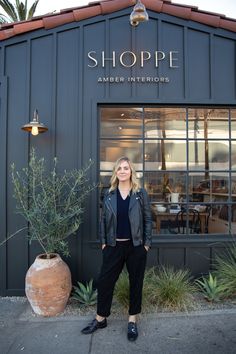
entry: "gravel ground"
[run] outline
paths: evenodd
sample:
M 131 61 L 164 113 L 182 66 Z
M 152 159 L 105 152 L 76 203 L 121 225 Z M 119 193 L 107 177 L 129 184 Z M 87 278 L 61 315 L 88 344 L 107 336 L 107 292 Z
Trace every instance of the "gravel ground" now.
M 186 308 L 187 309 L 181 312 L 198 311 L 203 311 L 229 309 L 236 309 L 236 299 L 232 300 L 226 300 L 212 303 L 205 300 L 203 296 L 198 292 L 194 297 L 192 304 Z M 94 315 L 96 311 L 96 306 L 84 306 L 80 305 L 77 301 L 73 299 L 69 299 L 67 306 L 64 312 L 57 317 L 72 316 L 85 316 Z M 150 306 L 148 307 L 144 307 L 142 312 L 144 315 L 150 313 L 180 312 L 173 309 Z M 127 312 L 124 308 L 114 301 L 113 300 L 112 311 L 112 318 L 120 318 L 124 316 L 127 316 Z M 5 298 L 7 302 L 18 303 L 27 303 L 28 301 L 26 297 L 5 297 L 0 299 L 4 301 Z M 29 306 L 26 312 L 23 317 L 28 319 L 38 317 L 40 317 L 33 312 Z

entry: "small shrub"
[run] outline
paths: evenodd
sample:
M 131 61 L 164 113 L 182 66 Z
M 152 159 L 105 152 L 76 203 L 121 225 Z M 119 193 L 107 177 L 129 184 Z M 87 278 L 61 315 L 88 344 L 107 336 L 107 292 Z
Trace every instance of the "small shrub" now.
M 116 284 L 114 291 L 114 296 L 118 303 L 124 307 L 126 310 L 129 306 L 129 279 L 128 272 L 126 271 L 122 271 Z
M 164 307 L 169 309 L 184 310 L 193 305 L 193 295 L 196 290 L 195 286 L 191 282 L 190 278 L 190 274 L 188 270 L 175 270 L 170 267 L 163 267 L 157 272 L 156 279 L 156 289 L 158 301 L 160 305 Z
M 193 294 L 196 290 L 195 286 L 191 283 L 189 271 L 185 270 L 181 270 L 175 271 L 171 268 L 166 268 L 162 267 L 159 271 L 154 268 L 147 269 L 144 276 L 142 299 L 143 306 L 146 311 L 158 305 L 170 309 L 185 310 L 193 305 Z M 129 305 L 129 279 L 127 271 L 123 271 L 120 276 L 116 284 L 114 295 L 118 303 L 127 309 Z
M 78 286 L 73 286 L 73 289 L 72 298 L 77 300 L 82 304 L 86 306 L 88 306 L 95 305 L 97 301 L 97 291 L 93 289 L 93 281 L 92 279 L 84 285 L 80 282 L 77 282 Z
M 152 305 L 156 306 L 158 303 L 158 297 L 156 289 L 157 287 L 157 277 L 156 270 L 154 267 L 146 270 L 144 277 L 143 290 L 142 296 L 143 302 L 143 306 L 147 308 L 147 311 L 151 304 Z
M 216 259 L 215 270 L 215 274 L 218 280 L 222 287 L 223 295 L 223 297 L 236 297 L 236 246 L 234 245 L 227 253 L 226 255 L 217 256 Z
M 157 298 L 155 286 L 156 282 L 156 276 L 154 268 L 149 269 L 145 271 L 143 286 L 142 299 L 143 307 L 149 306 L 150 304 L 154 306 L 157 302 Z M 121 274 L 116 284 L 114 292 L 114 296 L 118 303 L 127 309 L 129 306 L 129 278 L 128 273 L 125 269 Z
M 210 273 L 209 272 L 209 277 L 202 277 L 200 281 L 200 279 L 197 279 L 195 282 L 197 286 L 203 294 L 206 299 L 211 302 L 218 301 L 219 301 L 220 297 L 222 294 L 223 289 L 222 287 L 217 280 L 217 278 Z

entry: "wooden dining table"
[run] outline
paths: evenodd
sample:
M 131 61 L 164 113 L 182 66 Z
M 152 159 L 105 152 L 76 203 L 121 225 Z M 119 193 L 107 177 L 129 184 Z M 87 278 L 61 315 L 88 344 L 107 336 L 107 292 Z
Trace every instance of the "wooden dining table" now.
M 157 233 L 160 233 L 161 227 L 161 221 L 174 221 L 178 212 L 171 212 L 168 210 L 164 211 L 166 212 L 162 212 L 158 211 L 155 207 L 152 207 L 152 211 L 155 218 L 156 228 Z M 200 229 L 201 233 L 205 233 L 205 232 L 207 217 L 208 214 L 204 211 L 199 211 L 200 223 Z M 191 214 L 192 213 L 188 214 L 191 215 Z

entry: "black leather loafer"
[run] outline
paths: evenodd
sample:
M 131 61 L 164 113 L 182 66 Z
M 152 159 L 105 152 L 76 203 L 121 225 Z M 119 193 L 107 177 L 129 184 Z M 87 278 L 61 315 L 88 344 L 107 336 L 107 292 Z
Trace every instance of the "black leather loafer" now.
M 138 332 L 136 323 L 132 322 L 128 322 L 128 328 L 127 337 L 129 341 L 134 341 L 136 340 L 138 336 Z
M 101 329 L 107 327 L 107 322 L 106 318 L 102 321 L 98 321 L 95 319 L 87 326 L 83 329 L 82 328 L 81 333 L 86 334 L 91 334 L 97 330 L 97 329 Z

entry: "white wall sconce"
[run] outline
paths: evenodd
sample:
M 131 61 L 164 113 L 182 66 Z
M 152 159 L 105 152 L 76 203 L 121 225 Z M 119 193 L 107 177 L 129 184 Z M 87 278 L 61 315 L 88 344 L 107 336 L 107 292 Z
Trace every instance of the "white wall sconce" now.
M 37 109 L 35 109 L 34 112 L 33 116 L 33 120 L 29 123 L 21 127 L 22 130 L 29 132 L 33 135 L 35 136 L 39 134 L 39 133 L 43 133 L 47 131 L 48 129 L 44 124 L 39 122 L 39 118 Z
M 132 26 L 136 26 L 140 23 L 138 22 L 144 22 L 149 20 L 149 17 L 145 7 L 144 4 L 142 4 L 141 0 L 137 0 L 137 2 L 133 9 L 132 13 L 130 15 L 130 23 Z

